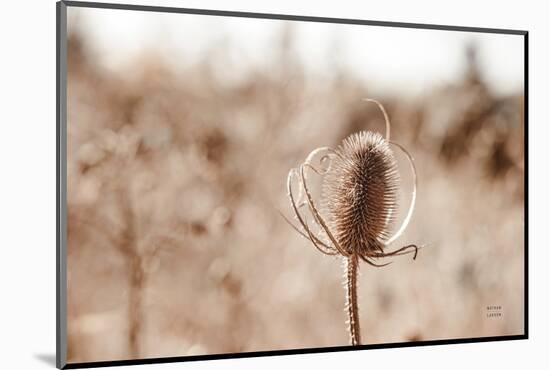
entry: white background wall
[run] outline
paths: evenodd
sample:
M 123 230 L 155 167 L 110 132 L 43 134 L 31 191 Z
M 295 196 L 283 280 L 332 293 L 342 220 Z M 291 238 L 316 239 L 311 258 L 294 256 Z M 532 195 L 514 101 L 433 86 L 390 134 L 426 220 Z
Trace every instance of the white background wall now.
M 12 1 L 3 3 L 0 22 L 1 72 L 0 84 L 2 92 L 0 150 L 0 249 L 0 346 L 0 369 L 29 369 L 52 368 L 55 351 L 55 45 L 55 2 L 51 0 Z M 547 19 L 544 2 L 517 1 L 513 2 L 468 0 L 445 2 L 433 0 L 400 1 L 394 0 L 366 2 L 340 0 L 325 3 L 301 0 L 284 0 L 257 2 L 250 0 L 208 0 L 178 1 L 145 0 L 133 2 L 144 4 L 319 16 L 504 28 L 526 29 L 530 30 L 530 128 L 529 137 L 530 173 L 529 180 L 530 212 L 530 339 L 526 341 L 505 342 L 338 353 L 214 361 L 139 367 L 145 369 L 239 369 L 313 367 L 340 369 L 345 366 L 363 369 L 390 368 L 455 369 L 472 368 L 499 369 L 548 368 L 547 350 L 550 339 L 548 283 L 550 279 L 548 237 L 546 220 L 550 204 L 547 141 L 550 136 L 548 106 L 550 24 Z

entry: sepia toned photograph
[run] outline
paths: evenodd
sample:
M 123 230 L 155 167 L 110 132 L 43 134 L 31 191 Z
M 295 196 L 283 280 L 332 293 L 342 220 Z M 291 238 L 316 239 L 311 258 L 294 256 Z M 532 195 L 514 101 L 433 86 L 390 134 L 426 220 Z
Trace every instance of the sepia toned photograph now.
M 263 17 L 69 6 L 66 10 L 66 354 L 67 364 L 202 356 L 344 348 L 363 349 L 373 345 L 409 345 L 414 343 L 495 338 L 517 338 L 526 334 L 525 103 L 525 36 L 514 32 L 437 29 Z

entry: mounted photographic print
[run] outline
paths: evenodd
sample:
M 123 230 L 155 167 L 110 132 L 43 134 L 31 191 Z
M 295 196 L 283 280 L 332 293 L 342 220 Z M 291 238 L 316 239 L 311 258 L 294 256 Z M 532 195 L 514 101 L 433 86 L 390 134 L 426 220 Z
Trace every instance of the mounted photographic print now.
M 58 139 L 57 236 L 57 367 L 70 368 L 321 352 L 527 338 L 527 31 L 419 24 L 65 1 L 57 3 L 57 109 Z

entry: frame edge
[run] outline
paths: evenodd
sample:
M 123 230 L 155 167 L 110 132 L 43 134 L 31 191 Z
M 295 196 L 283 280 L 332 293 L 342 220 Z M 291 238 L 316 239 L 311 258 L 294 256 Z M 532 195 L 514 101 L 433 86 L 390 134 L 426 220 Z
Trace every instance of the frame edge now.
M 56 5 L 56 368 L 61 369 L 67 365 L 67 265 L 66 257 L 67 251 L 66 242 L 66 126 L 67 84 L 67 5 L 60 0 Z
M 233 17 L 296 21 L 314 22 L 323 23 L 335 23 L 357 25 L 361 25 L 380 26 L 402 28 L 410 28 L 452 31 L 487 33 L 522 35 L 526 34 L 527 30 L 491 28 L 470 26 L 462 26 L 435 24 L 401 22 L 397 21 L 387 21 L 367 20 L 347 18 L 337 18 L 317 16 L 309 16 L 285 14 L 222 10 L 170 7 L 164 6 L 144 5 L 102 2 L 88 2 L 69 0 L 62 0 L 67 6 L 76 7 L 139 11 L 203 15 Z

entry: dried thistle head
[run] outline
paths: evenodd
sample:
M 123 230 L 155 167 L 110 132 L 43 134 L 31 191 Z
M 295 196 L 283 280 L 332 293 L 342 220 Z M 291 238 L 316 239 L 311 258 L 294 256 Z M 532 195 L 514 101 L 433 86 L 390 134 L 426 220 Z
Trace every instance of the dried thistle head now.
M 327 172 L 323 180 L 322 202 L 328 217 L 327 222 L 336 240 L 348 254 L 354 254 L 367 256 L 371 253 L 381 251 L 383 246 L 381 239 L 386 240 L 390 237 L 390 227 L 395 223 L 399 185 L 399 175 L 397 163 L 388 143 L 379 133 L 361 131 L 346 138 L 336 151 L 340 154 L 335 156 L 331 164 L 331 170 Z
M 310 153 L 305 162 L 296 169 L 290 169 L 287 181 L 288 196 L 297 221 L 301 227 L 297 227 L 288 221 L 295 230 L 312 242 L 315 247 L 325 254 L 358 257 L 370 264 L 379 267 L 373 260 L 384 257 L 409 253 L 414 253 L 415 259 L 418 248 L 414 245 L 408 245 L 392 252 L 383 250 L 401 235 L 411 220 L 416 198 L 416 171 L 412 157 L 401 145 L 390 141 L 390 123 L 386 112 L 381 104 L 371 99 L 365 99 L 377 104 L 384 115 L 386 123 L 386 138 L 378 133 L 363 131 L 350 135 L 335 149 L 325 147 L 316 149 Z M 403 152 L 408 158 L 413 176 L 414 186 L 408 212 L 402 224 L 392 237 L 391 235 L 397 214 L 400 177 L 392 146 Z M 313 173 L 323 176 L 321 202 L 315 202 L 310 192 L 309 175 Z M 314 233 L 308 224 L 303 209 L 309 209 L 311 220 L 319 227 L 320 233 Z M 299 194 L 297 199 L 293 194 L 292 183 L 296 178 L 299 183 Z M 321 216 L 321 209 L 326 216 Z

